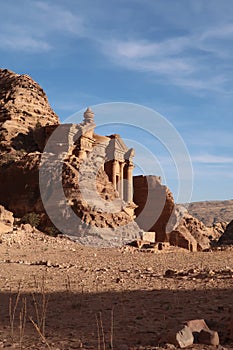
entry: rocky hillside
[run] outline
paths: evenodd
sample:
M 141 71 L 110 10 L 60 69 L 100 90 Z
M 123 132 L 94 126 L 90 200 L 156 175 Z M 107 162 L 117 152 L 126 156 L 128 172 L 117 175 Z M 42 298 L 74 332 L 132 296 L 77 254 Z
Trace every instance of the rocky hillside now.
M 104 138 L 95 134 L 95 146 L 85 159 L 79 157 L 78 146 L 76 140 L 83 127 L 88 129 L 94 125 L 83 122 L 78 125 L 60 125 L 58 117 L 52 109 L 42 88 L 27 75 L 19 75 L 7 70 L 0 70 L 0 205 L 13 212 L 15 217 L 30 217 L 33 222 L 37 222 L 39 229 L 52 234 L 60 232 L 70 234 L 83 243 L 98 245 L 108 241 L 109 245 L 121 244 L 139 238 L 143 230 L 155 232 L 156 242 L 167 242 L 193 251 L 198 250 L 209 249 L 211 240 L 217 240 L 225 229 L 225 224 L 219 224 L 213 228 L 207 230 L 206 225 L 217 221 L 228 221 L 232 208 L 229 204 L 220 211 L 229 214 L 227 220 L 225 216 L 210 218 L 211 210 L 216 210 L 217 206 L 213 203 L 210 211 L 209 202 L 203 202 L 202 208 L 195 203 L 190 205 L 190 214 L 175 206 L 172 194 L 168 188 L 162 185 L 159 177 L 153 176 L 134 176 L 134 201 L 138 207 L 135 209 L 136 221 L 133 220 L 132 207 L 120 199 L 104 170 L 104 163 L 106 158 Z M 43 152 L 46 143 L 51 134 L 55 135 L 50 143 L 51 148 Z M 44 200 L 42 204 L 41 195 Z
M 96 149 L 96 154 L 91 154 L 86 166 L 81 170 L 82 161 L 75 154 L 75 146 L 74 136 L 80 129 L 74 125 L 63 125 L 58 129 L 57 138 L 53 142 L 55 150 L 50 150 L 43 159 L 45 166 L 41 172 L 41 177 L 45 176 L 43 186 L 39 187 L 39 172 L 44 144 L 53 131 L 59 126 L 59 119 L 50 106 L 42 88 L 27 75 L 19 75 L 7 70 L 0 70 L 0 143 L 1 147 L 0 176 L 0 203 L 13 212 L 14 216 L 22 218 L 28 215 L 32 218 L 38 218 L 39 227 L 49 233 L 58 232 L 46 214 L 50 210 L 49 217 L 53 216 L 60 231 L 74 236 L 84 243 L 95 244 L 109 240 L 113 244 L 122 244 L 121 238 L 124 242 L 137 238 L 141 230 L 133 220 L 132 216 L 127 211 L 126 204 L 119 197 L 108 177 L 104 171 L 95 171 L 103 167 L 105 155 L 101 155 L 103 145 Z M 111 208 L 106 211 L 93 204 L 95 197 L 105 199 L 106 204 Z M 84 201 L 81 191 L 79 176 L 82 170 L 85 174 L 84 179 L 88 180 L 83 186 L 86 192 Z M 41 187 L 45 191 L 48 207 L 45 209 L 41 199 Z M 94 172 L 97 176 L 96 181 L 91 180 L 88 175 Z M 92 165 L 96 165 L 97 157 L 99 161 L 97 168 L 92 169 Z M 57 191 L 61 186 L 62 192 Z M 61 157 L 66 154 L 65 160 Z M 90 235 L 88 239 L 87 228 Z
M 188 210 L 190 214 L 196 217 L 200 220 L 207 226 L 211 226 L 216 223 L 221 222 L 229 222 L 232 220 L 233 216 L 233 198 L 232 200 L 218 201 L 212 201 L 194 202 L 189 204 L 188 206 Z
M 41 126 L 59 124 L 59 118 L 49 105 L 47 97 L 42 88 L 29 76 L 25 74 L 20 75 L 6 69 L 0 69 L 0 142 L 1 151 L 11 151 L 12 149 L 24 151 L 34 151 L 36 146 L 32 136 L 32 130 Z

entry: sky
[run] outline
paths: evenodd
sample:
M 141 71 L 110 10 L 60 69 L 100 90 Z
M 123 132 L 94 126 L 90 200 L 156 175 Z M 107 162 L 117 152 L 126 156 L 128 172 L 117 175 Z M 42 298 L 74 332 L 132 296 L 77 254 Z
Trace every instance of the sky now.
M 41 85 L 46 92 L 51 105 L 62 121 L 66 121 L 68 117 L 89 106 L 99 111 L 97 105 L 117 102 L 141 105 L 158 112 L 177 131 L 184 143 L 191 158 L 193 170 L 193 182 L 192 201 L 233 199 L 233 161 L 232 113 L 233 107 L 233 0 L 87 0 L 14 0 L 8 1 L 0 0 L 0 67 L 9 69 L 21 74 L 28 74 Z M 118 123 L 113 131 L 107 124 L 103 132 L 122 133 L 129 145 L 134 145 L 136 152 L 136 164 L 135 173 L 140 173 L 140 169 L 155 175 L 161 175 L 163 180 L 177 196 L 177 181 L 176 164 L 171 165 L 172 152 L 165 152 L 159 141 L 159 129 L 156 118 L 151 117 L 151 128 L 157 131 L 153 141 L 143 132 L 139 135 L 133 127 L 126 130 Z M 154 167 L 146 154 L 143 146 L 159 160 Z M 106 123 L 116 121 L 110 114 L 106 118 Z M 144 114 L 139 123 L 143 126 Z M 98 126 L 98 112 L 95 122 Z M 126 113 L 124 116 L 126 123 L 128 118 Z

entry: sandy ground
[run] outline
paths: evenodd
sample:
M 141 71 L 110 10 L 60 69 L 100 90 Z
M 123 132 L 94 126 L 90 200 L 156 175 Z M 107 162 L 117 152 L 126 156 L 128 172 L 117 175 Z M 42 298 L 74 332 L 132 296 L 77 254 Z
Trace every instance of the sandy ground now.
M 30 231 L 28 232 L 20 231 L 0 236 L 0 348 L 23 349 L 86 349 L 106 350 L 112 348 L 116 350 L 139 349 L 159 349 L 174 324 L 187 320 L 204 318 L 213 330 L 218 330 L 220 337 L 221 349 L 233 349 L 233 340 L 229 338 L 229 321 L 233 308 L 233 248 L 222 251 L 191 253 L 181 249 L 175 248 L 153 253 L 140 252 L 133 248 L 94 248 L 82 246 L 64 237 L 54 238 Z M 45 338 L 43 342 L 36 325 L 40 326 L 41 320 L 45 323 L 40 328 Z M 211 349 L 211 346 L 195 345 L 191 349 Z M 24 307 L 26 303 L 26 314 L 24 318 Z M 168 345 L 164 348 L 174 348 Z

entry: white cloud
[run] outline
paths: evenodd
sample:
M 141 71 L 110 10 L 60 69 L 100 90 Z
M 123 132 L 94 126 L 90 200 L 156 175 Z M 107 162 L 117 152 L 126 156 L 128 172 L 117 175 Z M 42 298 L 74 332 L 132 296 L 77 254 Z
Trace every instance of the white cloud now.
M 205 40 L 210 38 L 219 39 L 232 39 L 233 29 L 233 25 L 232 23 L 228 23 L 228 24 L 217 27 L 211 28 L 205 31 L 201 36 L 201 40 Z
M 203 154 L 201 155 L 193 156 L 191 157 L 193 162 L 197 163 L 214 164 L 233 164 L 233 157 L 219 155 Z
M 36 16 L 39 21 L 43 23 L 44 26 L 40 30 L 49 31 L 54 30 L 62 32 L 68 32 L 72 33 L 76 35 L 83 36 L 85 31 L 83 18 L 74 14 L 66 8 L 56 5 L 47 3 L 40 1 L 35 1 L 35 7 L 37 12 Z
M 105 39 L 101 41 L 103 53 L 115 64 L 119 65 L 127 69 L 155 74 L 157 77 L 164 78 L 164 82 L 190 89 L 194 91 L 213 91 L 225 94 L 233 94 L 227 85 L 233 80 L 231 74 L 226 66 L 231 65 L 231 59 L 233 52 L 232 45 L 225 45 L 223 48 L 220 38 L 232 39 L 233 28 L 233 24 L 228 24 L 218 28 L 211 27 L 181 36 L 159 40 L 153 40 L 137 39 L 127 40 L 117 39 L 111 40 Z
M 40 52 L 49 51 L 52 47 L 47 41 L 36 38 L 31 36 L 30 33 L 26 34 L 21 34 L 16 32 L 14 33 L 8 33 L 8 35 L 0 35 L 1 48 L 3 48 L 9 50 L 20 51 L 31 52 L 35 53 L 36 52 Z
M 40 52 L 48 51 L 56 47 L 56 42 L 62 40 L 64 35 L 68 34 L 77 37 L 82 37 L 85 33 L 83 18 L 80 16 L 74 15 L 71 11 L 63 7 L 46 3 L 41 1 L 29 2 L 25 0 L 27 7 L 27 11 L 23 12 L 19 9 L 18 9 L 22 16 L 19 17 L 17 12 L 12 11 L 12 18 L 13 20 L 5 22 L 4 16 L 1 20 L 0 25 L 0 33 L 1 49 L 35 53 Z M 14 9 L 22 5 L 18 4 Z

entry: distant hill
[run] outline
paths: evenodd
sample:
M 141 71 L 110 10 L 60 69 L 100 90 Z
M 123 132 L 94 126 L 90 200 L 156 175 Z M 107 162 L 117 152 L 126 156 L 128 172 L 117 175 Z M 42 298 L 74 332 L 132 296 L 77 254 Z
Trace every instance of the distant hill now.
M 233 198 L 232 200 L 216 201 L 210 201 L 194 202 L 189 204 L 188 209 L 189 213 L 193 216 L 194 216 L 200 220 L 207 226 L 211 226 L 215 223 L 224 221 L 229 222 L 233 219 Z

